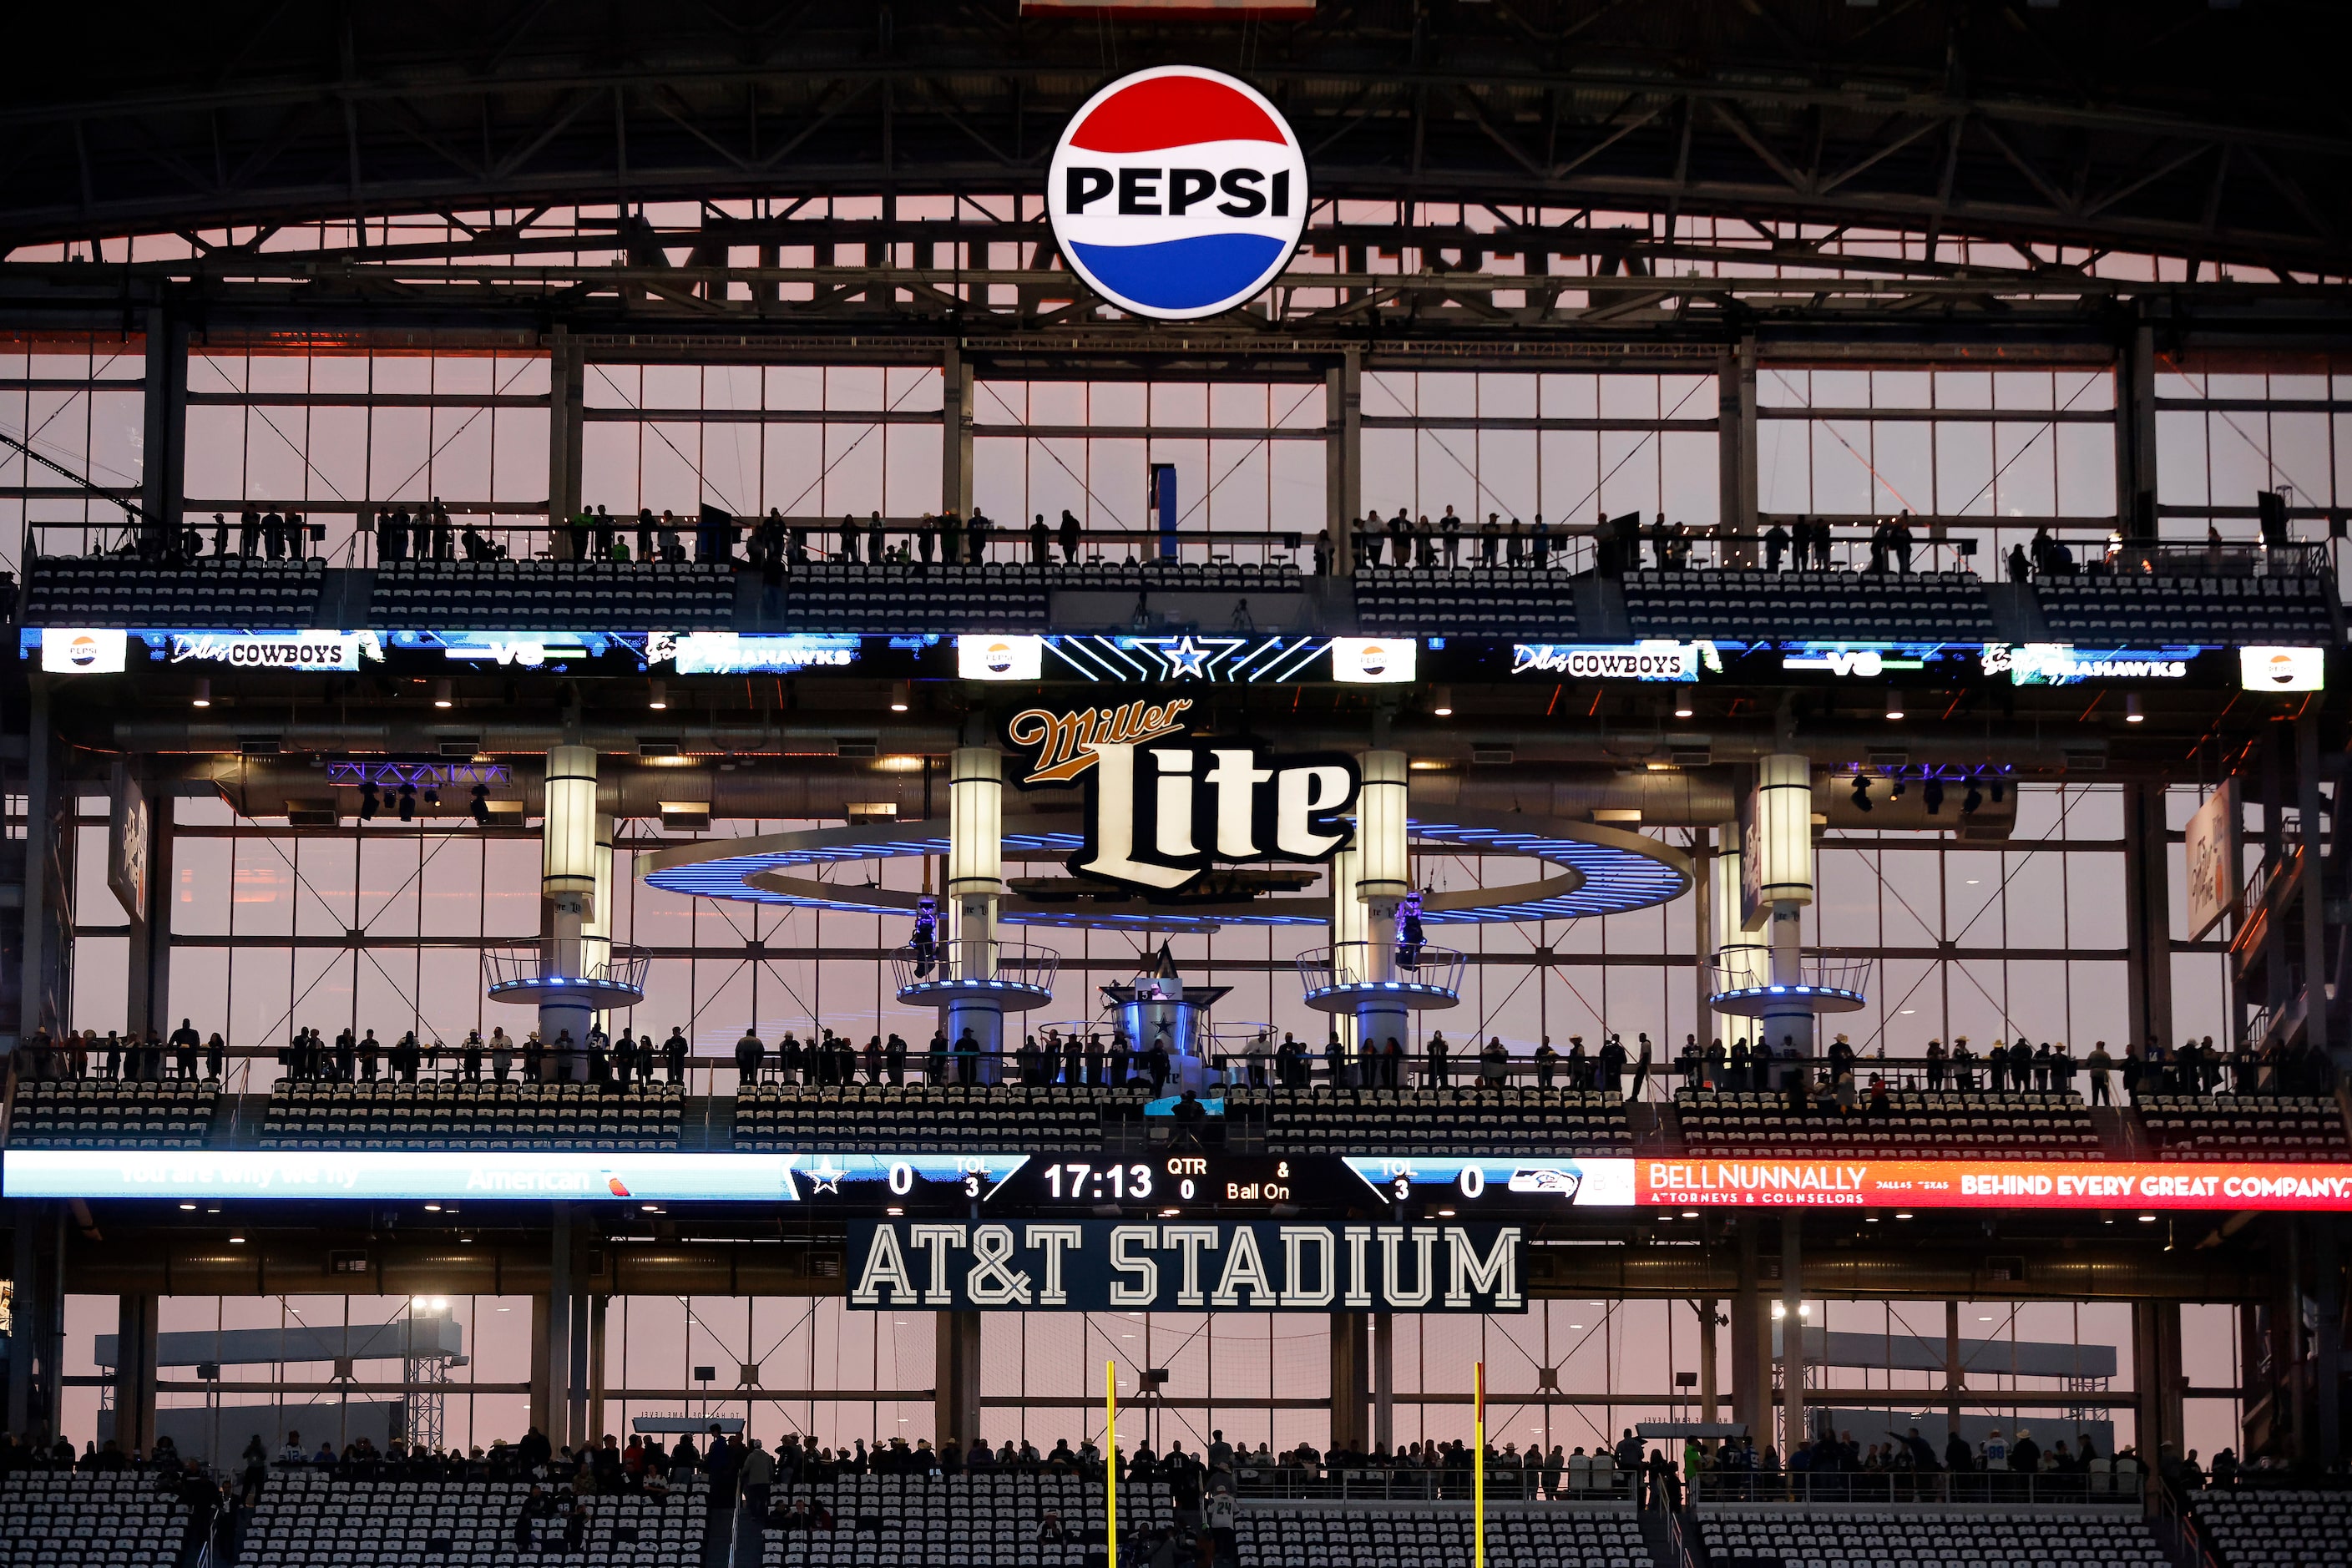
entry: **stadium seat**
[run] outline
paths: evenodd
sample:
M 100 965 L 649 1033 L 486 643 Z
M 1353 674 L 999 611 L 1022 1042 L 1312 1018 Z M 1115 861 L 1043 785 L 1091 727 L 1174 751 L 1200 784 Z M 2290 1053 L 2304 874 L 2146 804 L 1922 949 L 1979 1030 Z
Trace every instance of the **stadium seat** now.
M 870 563 L 821 561 L 793 567 L 784 581 L 782 602 L 783 626 L 790 631 L 871 635 L 958 634 L 1040 634 L 1046 629 L 1048 602 L 1045 569 L 1024 564 Z
M 374 574 L 367 624 L 374 627 L 493 630 L 659 630 L 682 632 L 731 629 L 735 624 L 735 571 L 723 564 L 505 560 L 478 562 L 404 560 L 381 565 Z
M 2201 1162 L 2323 1160 L 2352 1160 L 2352 1145 L 2342 1110 L 2332 1098 L 2253 1095 L 2182 1096 L 2142 1095 L 2136 1106 L 2157 1159 Z
M 593 1495 L 586 1499 L 593 1518 L 582 1552 L 565 1552 L 563 1517 L 534 1521 L 535 1548 L 519 1552 L 516 1527 L 530 1486 L 526 1480 L 376 1481 L 331 1479 L 324 1471 L 292 1469 L 274 1473 L 249 1523 L 239 1562 L 247 1568 L 345 1568 L 353 1564 L 446 1564 L 450 1568 L 498 1568 L 545 1560 L 597 1568 L 694 1568 L 703 1558 L 708 1503 L 707 1483 L 699 1475 L 662 1499 L 645 1494 Z
M 998 1149 L 1036 1153 L 1091 1153 L 1104 1147 L 1107 1122 L 1140 1116 L 1146 1091 L 1104 1086 L 946 1085 L 814 1087 L 762 1083 L 739 1090 L 734 1110 L 734 1147 L 752 1151 L 881 1149 L 909 1152 L 983 1152 Z
M 2034 585 L 2045 625 L 2053 639 L 2082 646 L 2147 647 L 2182 644 L 2227 647 L 2239 645 L 2327 646 L 2334 638 L 2330 583 L 2323 577 L 2268 576 L 2163 577 L 2139 574 L 2085 574 L 2040 578 Z
M 211 1080 L 123 1082 L 105 1079 L 28 1083 L 19 1087 L 9 1125 L 9 1144 L 21 1148 L 194 1148 L 203 1146 L 210 1134 L 220 1099 L 220 1084 Z
M 394 1148 L 415 1149 L 545 1147 L 599 1150 L 675 1149 L 678 1141 L 684 1105 L 683 1089 L 665 1083 L 632 1085 L 624 1090 L 589 1083 L 504 1082 L 440 1079 L 419 1082 L 299 1082 L 275 1081 L 259 1140 L 262 1148 Z
M 1579 637 L 1573 578 L 1568 572 L 1521 566 L 1363 569 L 1355 574 L 1353 584 L 1359 630 L 1371 636 L 1445 635 L 1538 637 L 1559 642 Z
M 39 557 L 27 566 L 24 616 L 26 626 L 243 630 L 306 630 L 321 626 L 324 562 L 316 559 L 276 562 L 210 558 L 183 565 L 164 565 L 109 557 Z
M 1629 622 L 1635 637 L 1748 641 L 1821 641 L 1868 643 L 1982 642 L 1994 635 L 1989 599 L 1981 580 L 1966 571 L 1906 574 L 1806 571 L 1770 573 L 1744 567 L 1703 571 L 1635 570 L 1622 580 Z
M 2204 1538 L 2229 1568 L 2288 1568 L 2305 1563 L 2337 1564 L 2352 1562 L 2352 1494 L 2301 1489 L 2265 1489 L 2259 1490 L 2207 1490 L 2196 1494 L 2193 1518 Z
M 1288 1568 L 1309 1563 L 1335 1568 L 1453 1568 L 1470 1560 L 1474 1522 L 1466 1503 L 1446 1502 L 1402 1505 L 1377 1503 L 1343 1508 L 1246 1504 L 1236 1520 L 1237 1545 L 1243 1568 Z M 1486 1533 L 1487 1562 L 1501 1568 L 1647 1568 L 1653 1560 L 1631 1505 L 1580 1505 L 1539 1509 L 1498 1507 L 1490 1500 Z
M 1091 1531 L 1097 1562 L 1106 1518 L 1103 1483 L 1073 1476 L 986 1473 L 944 1477 L 889 1475 L 854 1476 L 774 1492 L 771 1511 L 782 1514 L 796 1501 L 822 1507 L 834 1521 L 832 1530 L 768 1527 L 762 1531 L 761 1568 L 828 1568 L 835 1564 L 923 1564 L 925 1568 L 971 1568 L 974 1565 L 1038 1564 L 1042 1568 L 1085 1563 L 1088 1552 L 1081 1539 Z M 1120 1490 L 1120 1534 L 1174 1526 L 1171 1489 L 1162 1482 L 1125 1482 Z M 1055 1515 L 1067 1540 L 1043 1543 L 1037 1539 L 1048 1511 Z
M 1622 1098 L 1603 1091 L 1518 1087 L 1445 1089 L 1335 1089 L 1320 1085 L 1307 1089 L 1237 1089 L 1228 1092 L 1225 1116 L 1262 1124 L 1265 1153 L 1295 1154 L 1630 1155 L 1634 1143 Z
M 159 1489 L 154 1475 L 132 1470 L 90 1473 L 42 1470 L 10 1473 L 0 1485 L 0 1563 L 14 1568 L 159 1568 L 181 1563 L 189 1544 L 192 1510 L 175 1491 Z
M 2039 1564 L 2045 1568 L 2133 1568 L 2169 1562 L 2137 1507 L 2104 1514 L 2086 1510 L 1812 1510 L 1783 1507 L 1701 1509 L 1701 1532 L 1708 1558 L 1718 1568 L 1744 1568 L 1757 1564 L 1839 1564 L 1845 1568 L 1899 1568 L 1906 1564 Z
M 1703 1157 L 1757 1158 L 1823 1154 L 1907 1158 L 1969 1157 L 2085 1161 L 2104 1158 L 2104 1148 L 2084 1100 L 2074 1093 L 1897 1089 L 1890 1091 L 1891 1116 L 1792 1114 L 1783 1094 L 1684 1089 L 1675 1101 L 1685 1153 Z

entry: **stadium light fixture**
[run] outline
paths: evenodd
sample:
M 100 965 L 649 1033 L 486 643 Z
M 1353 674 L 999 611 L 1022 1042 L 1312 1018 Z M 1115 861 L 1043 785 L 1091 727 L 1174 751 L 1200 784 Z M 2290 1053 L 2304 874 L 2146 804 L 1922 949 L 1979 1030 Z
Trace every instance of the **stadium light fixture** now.
M 433 706 L 439 710 L 449 710 L 453 705 L 453 683 L 448 678 L 435 680 L 433 693 Z
M 1695 683 L 1676 683 L 1675 689 L 1674 717 L 1677 719 L 1690 719 L 1695 712 Z
M 1902 721 L 1906 716 L 1904 702 L 1899 689 L 1890 689 L 1887 693 L 1885 707 L 1885 717 L 1889 721 Z
M 194 707 L 200 709 L 208 709 L 212 704 L 211 686 L 209 678 L 199 678 L 195 682 L 191 700 Z
M 1874 808 L 1869 793 L 1869 782 L 1866 775 L 1857 770 L 1853 779 L 1852 803 L 1857 810 L 1867 814 Z
M 414 821 L 417 802 L 413 785 L 403 784 L 397 797 L 397 819 L 404 823 Z
M 362 784 L 359 816 L 362 821 L 372 821 L 377 814 L 379 807 L 379 797 L 375 785 L 372 782 Z
M 1433 689 L 1432 702 L 1432 712 L 1437 717 L 1451 717 L 1454 711 L 1453 699 L 1450 686 L 1441 685 Z
M 2126 697 L 2125 710 L 2125 721 L 2128 723 L 2139 723 L 2145 721 L 2139 696 L 2136 693 L 2127 693 Z
M 648 708 L 655 710 L 666 710 L 668 705 L 667 700 L 666 683 L 659 679 L 654 679 L 649 684 Z
M 895 713 L 903 713 L 908 711 L 911 704 L 911 693 L 910 683 L 905 680 L 899 680 L 893 683 L 889 702 L 889 710 Z

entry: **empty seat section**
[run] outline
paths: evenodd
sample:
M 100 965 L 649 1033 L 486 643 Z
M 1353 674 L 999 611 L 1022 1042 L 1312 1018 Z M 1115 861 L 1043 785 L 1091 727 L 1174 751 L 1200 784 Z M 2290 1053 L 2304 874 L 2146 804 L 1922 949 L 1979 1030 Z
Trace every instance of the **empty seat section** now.
M 263 1148 L 362 1148 L 407 1149 L 554 1147 L 601 1150 L 674 1149 L 678 1142 L 684 1109 L 683 1089 L 670 1084 L 633 1084 L 622 1090 L 600 1084 L 444 1080 L 419 1082 L 313 1082 L 279 1079 L 273 1086 L 259 1141 Z
M 976 1153 L 1000 1149 L 1039 1153 L 1097 1152 L 1104 1145 L 1106 1122 L 1139 1117 L 1146 1095 L 1142 1090 L 1099 1086 L 935 1085 L 823 1088 L 770 1083 L 739 1089 L 734 1109 L 734 1147 L 762 1152 L 827 1149 Z
M 1463 1089 L 1358 1089 L 1318 1086 L 1307 1089 L 1235 1089 L 1226 1096 L 1228 1127 L 1238 1118 L 1262 1123 L 1265 1152 L 1280 1154 L 1453 1154 L 1549 1156 L 1631 1154 L 1634 1142 L 1622 1097 L 1597 1090 L 1513 1087 Z
M 1685 1089 L 1676 1095 L 1677 1118 L 1685 1152 L 1693 1156 L 1763 1158 L 1819 1153 L 1927 1159 L 1948 1157 L 2093 1160 L 2103 1158 L 2103 1145 L 2085 1102 L 2076 1093 L 1893 1089 L 1888 1115 L 1790 1112 L 1786 1094 Z

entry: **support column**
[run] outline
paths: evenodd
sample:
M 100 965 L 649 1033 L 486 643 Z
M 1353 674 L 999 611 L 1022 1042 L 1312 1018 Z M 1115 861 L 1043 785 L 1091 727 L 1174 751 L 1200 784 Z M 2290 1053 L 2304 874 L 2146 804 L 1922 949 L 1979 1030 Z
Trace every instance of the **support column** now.
M 2144 1300 L 2133 1303 L 2133 1352 L 2138 1429 L 2135 1442 L 2142 1458 L 2144 1473 L 2153 1474 L 2161 1446 L 2168 1443 L 2179 1448 L 2184 1433 L 2180 1307 L 2178 1302 Z
M 59 795 L 53 780 L 49 679 L 36 670 L 29 675 L 26 776 L 26 822 L 18 1029 L 20 1038 L 29 1038 L 41 1027 L 59 1031 L 64 1026 L 65 979 L 71 963 L 70 878 L 65 874 L 77 836 L 69 827 L 54 820 Z
M 1383 1312 L 1371 1315 L 1370 1321 L 1372 1337 L 1371 1384 L 1372 1403 L 1372 1443 L 1376 1451 L 1393 1452 L 1395 1445 L 1393 1418 L 1394 1389 L 1395 1314 Z
M 1735 1219 L 1738 1261 L 1735 1293 L 1731 1299 L 1733 1418 L 1746 1426 L 1749 1438 L 1760 1449 L 1769 1439 L 1769 1369 L 1763 1328 L 1767 1320 L 1765 1303 L 1759 1289 L 1760 1265 L 1758 1234 L 1762 1215 L 1752 1211 Z
M 1347 954 L 1361 950 L 1354 945 L 1365 941 L 1365 906 L 1356 894 L 1360 879 L 1361 854 L 1353 842 L 1335 853 L 1328 863 L 1328 877 L 1331 896 L 1328 930 L 1335 966 Z M 1333 1014 L 1330 1022 L 1351 1060 L 1360 1044 L 1354 1014 Z M 1309 1051 L 1319 1048 L 1321 1042 L 1307 1041 Z
M 2316 703 L 2307 708 L 2295 724 L 2295 778 L 2300 847 L 2304 870 L 2300 897 L 2299 965 L 2305 999 L 2305 1040 L 2311 1052 L 2330 1056 L 2340 1071 L 2352 1065 L 2352 1051 L 2346 1050 L 2330 1037 L 2327 952 L 2325 933 L 2325 869 L 2322 801 L 2320 791 L 2321 757 Z
M 545 1435 L 551 1434 L 560 1400 L 556 1388 L 556 1356 L 551 1337 L 553 1320 L 551 1295 L 534 1295 L 530 1298 L 530 1383 L 528 1423 Z
M 176 314 L 162 307 L 146 311 L 141 507 L 147 521 L 144 531 L 160 552 L 173 542 L 183 514 L 184 494 L 188 368 L 188 329 Z
M 573 1269 L 573 1253 L 570 1204 L 561 1201 L 551 1205 L 550 1273 L 546 1295 L 547 1390 L 544 1431 L 553 1447 L 562 1448 L 574 1441 L 570 1421 L 572 1400 Z
M 1712 1424 L 1719 1419 L 1717 1327 L 1719 1301 L 1712 1298 L 1702 1298 L 1694 1303 L 1697 1312 L 1699 1333 L 1698 1397 L 1701 1421 Z
M 1948 1395 L 1946 1406 L 1948 1434 L 1958 1432 L 1961 1408 L 1959 1395 L 1965 1388 L 1965 1373 L 1962 1361 L 1959 1311 L 1959 1303 L 1954 1300 L 1945 1302 L 1945 1388 Z
M 585 927 L 595 918 L 598 758 L 594 749 L 576 743 L 551 746 L 547 753 L 542 827 L 542 893 L 552 910 L 552 927 L 541 969 L 542 976 L 578 979 L 583 975 Z M 585 1042 L 595 1014 L 584 992 L 571 997 L 553 990 L 542 995 L 539 1009 L 540 1037 L 548 1048 L 550 1071 L 585 1079 Z M 562 1052 L 560 1043 L 566 1033 L 580 1049 Z
M 1801 1215 L 1790 1211 L 1781 1215 L 1781 1299 L 1784 1310 L 1780 1329 L 1784 1432 L 1781 1456 L 1784 1466 L 1807 1434 L 1804 1395 L 1806 1352 L 1801 1279 Z
M 2142 324 L 2129 330 L 2119 348 L 2116 379 L 2115 454 L 2116 468 L 2116 491 L 2119 528 L 2127 541 L 2153 542 L 2157 538 L 2156 500 L 2159 486 L 2155 383 L 2156 355 L 2151 327 Z
M 125 1454 L 147 1454 L 152 1450 L 156 1434 L 159 1297 L 142 1294 L 119 1296 L 114 1396 L 114 1438 Z
M 8 1363 L 5 1413 L 6 1429 L 18 1435 L 33 1432 L 32 1368 L 37 1323 L 37 1241 L 42 1218 L 41 1205 L 19 1198 L 11 1204 L 13 1250 L 10 1276 L 12 1288 L 13 1337 Z
M 950 346 L 944 352 L 941 423 L 941 509 L 962 518 L 969 518 L 972 499 L 973 425 L 973 376 L 957 347 Z
M 2124 911 L 2127 994 L 2127 1028 L 2130 1039 L 2145 1047 L 2153 1038 L 2172 1038 L 2170 906 L 2165 791 L 2160 784 L 2129 783 L 2123 787 L 2125 901 Z
M 595 1435 L 589 1423 L 591 1369 L 589 1325 L 592 1320 L 592 1297 L 576 1289 L 568 1301 L 567 1318 L 571 1330 L 567 1409 L 564 1422 L 575 1451 L 594 1442 Z M 574 1269 L 574 1281 L 578 1283 L 579 1269 Z
M 1800 753 L 1774 753 L 1760 759 L 1753 817 L 1755 843 L 1745 851 L 1759 856 L 1758 910 L 1769 909 L 1769 982 L 1775 987 L 1802 985 L 1804 979 L 1801 959 L 1802 913 L 1813 898 L 1812 799 L 1810 761 Z M 1799 1056 L 1814 1055 L 1814 1016 L 1803 997 L 1784 1005 L 1768 1004 L 1760 1024 L 1776 1054 L 1793 1039 Z
M 1330 1448 L 1365 1449 L 1369 1435 L 1367 1414 L 1370 1398 L 1370 1313 L 1343 1312 L 1331 1315 L 1329 1340 L 1330 1373 Z
M 2326 1468 L 2333 1468 L 2342 1456 L 2342 1394 L 2344 1357 L 2342 1268 L 2338 1216 L 2324 1212 L 2313 1215 L 2315 1281 L 2314 1386 L 2313 1418 L 2315 1430 L 2315 1458 Z
M 1747 536 L 1727 542 L 1723 549 L 1725 564 L 1755 566 L 1759 552 L 1753 537 L 1759 525 L 1758 486 L 1757 344 L 1751 333 L 1718 358 L 1718 427 L 1719 517 L 1726 532 Z
M 966 1451 L 980 1438 L 982 1327 L 983 1315 L 975 1311 L 944 1311 L 936 1313 L 935 1418 L 935 1445 L 941 1447 L 951 1441 Z
M 549 521 L 551 530 L 582 511 L 583 438 L 584 358 L 579 346 L 571 340 L 566 325 L 557 324 L 550 335 Z M 556 531 L 551 534 L 551 553 L 567 557 L 573 542 L 569 532 Z
M 1746 860 L 1739 825 L 1732 821 L 1717 829 L 1717 848 L 1709 858 L 1707 885 L 1711 930 L 1708 935 L 1717 962 L 1714 984 L 1727 990 L 1766 984 L 1770 973 L 1770 948 L 1742 924 L 1742 885 Z M 1717 1031 L 1727 1027 L 1744 1031 L 1750 1026 L 1746 1018 L 1734 1017 L 1727 1026 L 1722 1018 L 1713 1018 Z M 1715 1016 L 1702 1008 L 1702 1019 Z
M 580 973 L 584 978 L 607 976 L 613 952 L 612 917 L 614 907 L 613 890 L 614 823 L 611 814 L 600 811 L 594 815 L 593 863 L 594 889 L 589 914 L 583 919 L 580 931 Z M 610 1010 L 598 1010 L 591 1014 L 591 1028 L 603 1030 L 610 1037 Z
M 946 883 L 953 980 L 960 984 L 992 978 L 996 975 L 996 921 L 1003 890 L 1003 755 L 991 746 L 968 746 L 956 749 L 950 755 L 950 837 Z M 951 1047 L 969 1029 L 979 1045 L 982 1079 L 995 1082 L 1005 1033 L 1002 1003 L 991 996 L 960 996 L 948 1006 L 946 1026 Z
M 1360 778 L 1356 831 L 1357 875 L 1354 897 L 1362 908 L 1362 946 L 1357 950 L 1361 978 L 1374 982 L 1396 980 L 1397 911 L 1412 888 L 1407 838 L 1409 759 L 1403 752 L 1382 749 L 1365 752 L 1360 760 Z M 1412 1040 L 1410 1014 L 1399 1001 L 1375 997 L 1359 1003 L 1356 1013 L 1359 1041 L 1381 1047 L 1391 1037 L 1405 1044 Z M 1348 956 L 1335 952 L 1335 965 Z
M 1361 511 L 1361 363 L 1359 351 L 1348 349 L 1339 364 L 1326 372 L 1326 525 L 1331 542 L 1331 572 L 1343 579 L 1352 575 L 1354 523 Z
M 605 1429 L 606 1349 L 606 1328 L 609 1296 L 600 1293 L 588 1297 L 586 1389 L 587 1415 L 585 1440 L 599 1443 Z
M 137 853 L 143 858 L 144 872 L 137 910 L 128 909 L 127 1019 L 135 1027 L 154 1029 L 167 1037 L 175 1026 L 170 1016 L 172 836 L 171 827 L 172 796 L 153 795 L 134 785 L 128 789 L 117 786 L 115 833 L 138 836 Z M 134 799 L 143 806 L 133 822 L 121 820 L 126 804 Z M 126 841 L 123 851 L 130 853 L 133 847 Z

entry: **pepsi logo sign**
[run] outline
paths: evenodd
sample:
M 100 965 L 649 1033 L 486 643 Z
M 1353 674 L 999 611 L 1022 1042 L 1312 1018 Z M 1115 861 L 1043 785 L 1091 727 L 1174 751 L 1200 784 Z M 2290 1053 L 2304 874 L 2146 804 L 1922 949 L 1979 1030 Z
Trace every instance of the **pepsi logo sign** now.
M 1303 233 L 1308 199 L 1304 155 L 1294 132 L 1271 103 L 1247 84 L 1216 71 L 1181 66 L 1151 68 L 1123 78 L 1097 92 L 1066 127 L 1050 165 L 1047 205 L 1050 225 L 1071 268 L 1108 301 L 1131 313 L 1161 320 L 1191 320 L 1215 314 L 1251 299 L 1282 270 Z

